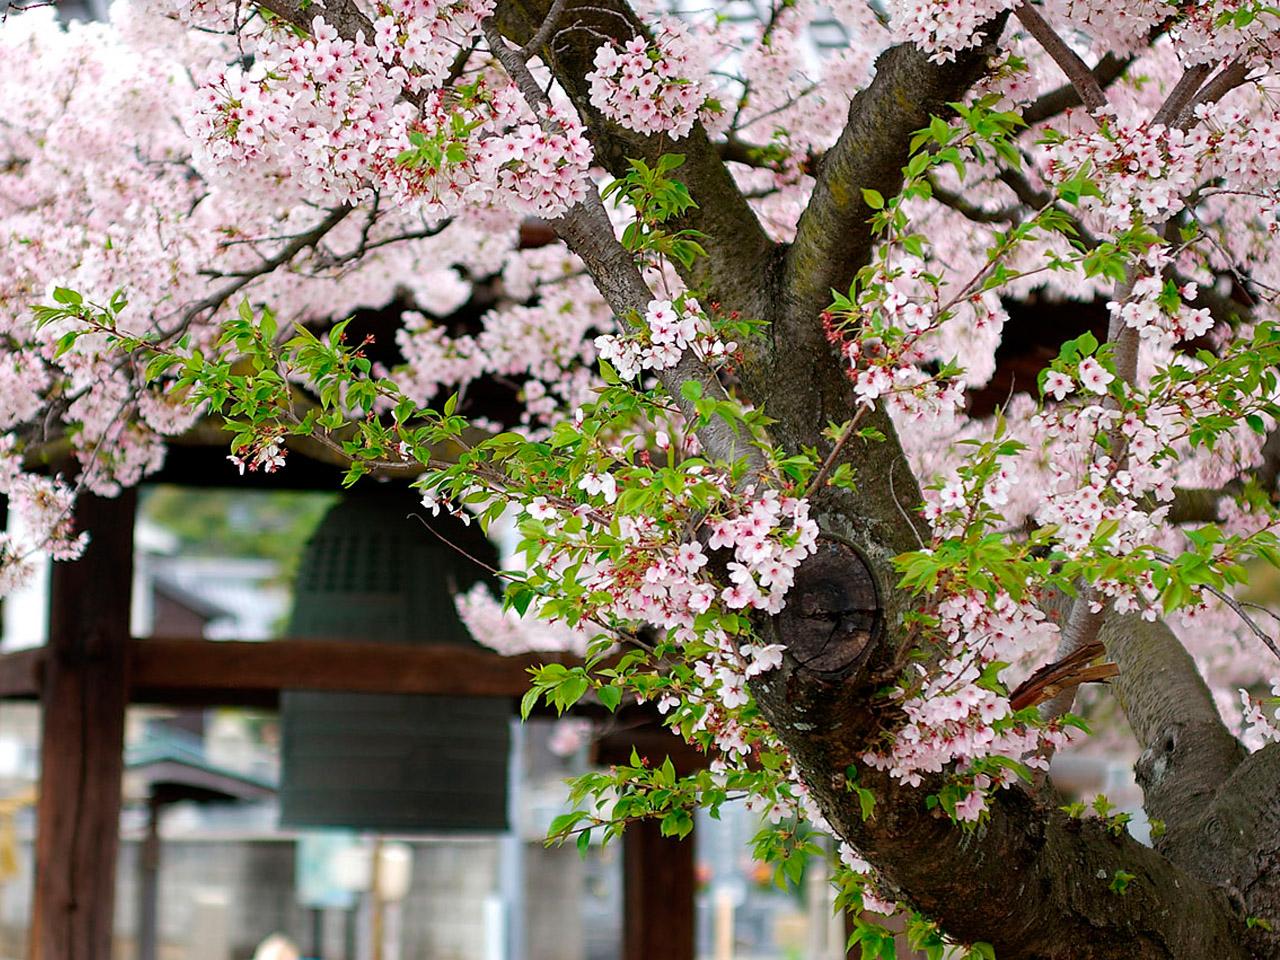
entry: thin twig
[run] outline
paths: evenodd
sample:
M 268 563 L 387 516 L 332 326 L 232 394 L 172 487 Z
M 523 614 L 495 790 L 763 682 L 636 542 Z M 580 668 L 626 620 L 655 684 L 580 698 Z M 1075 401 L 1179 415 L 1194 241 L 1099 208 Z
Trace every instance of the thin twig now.
M 869 407 L 861 406 L 847 424 L 837 439 L 835 445 L 806 489 L 803 495 L 805 499 L 811 497 L 820 487 L 833 467 L 837 458 L 852 435 L 858 423 L 865 414 Z
M 1265 632 L 1245 610 L 1243 604 L 1222 591 L 1208 584 L 1201 584 L 1202 589 L 1206 590 L 1221 601 L 1237 614 L 1255 636 L 1259 638 L 1278 659 L 1280 659 L 1280 647 L 1272 637 Z M 1175 562 L 1173 558 L 1161 553 L 1153 553 L 1152 558 L 1169 565 Z
M 894 469 L 900 461 L 905 465 L 910 475 L 911 469 L 910 465 L 906 460 L 905 456 L 900 456 L 889 469 L 887 476 L 890 496 L 899 513 L 907 523 L 908 527 L 914 535 L 921 549 L 926 549 L 926 545 L 916 525 L 916 521 L 910 514 L 897 496 L 894 487 Z M 909 645 L 905 648 L 910 649 Z
M 1235 612 L 1256 636 L 1261 639 L 1276 657 L 1280 660 L 1280 649 L 1275 640 L 1262 629 L 1244 609 L 1240 602 L 1214 587 L 1203 584 L 1203 588 L 1215 596 Z
M 297 236 L 274 256 L 266 260 L 255 269 L 235 275 L 233 280 L 205 298 L 185 309 L 176 324 L 171 328 L 161 331 L 162 339 L 167 339 L 182 331 L 201 314 L 218 310 L 233 296 L 256 278 L 263 276 L 288 263 L 300 252 L 315 245 L 353 210 L 352 206 L 344 205 L 333 210 L 318 224 L 310 230 Z
M 478 558 L 434 528 L 422 515 L 415 513 L 408 513 L 405 518 L 416 520 L 429 532 L 443 543 L 499 580 L 505 580 L 513 583 L 525 582 L 513 574 L 498 569 Z M 656 647 L 643 639 L 637 634 L 611 626 L 596 618 L 588 615 L 583 620 L 594 624 L 607 634 L 611 634 L 620 641 L 631 644 L 650 653 L 656 653 Z

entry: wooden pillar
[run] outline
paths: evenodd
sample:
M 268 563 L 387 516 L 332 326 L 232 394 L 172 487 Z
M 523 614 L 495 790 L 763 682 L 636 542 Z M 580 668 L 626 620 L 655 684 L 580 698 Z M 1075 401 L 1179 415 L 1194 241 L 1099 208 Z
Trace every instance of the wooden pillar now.
M 109 960 L 111 955 L 125 722 L 128 695 L 127 666 L 136 492 L 130 489 L 114 500 L 82 495 L 75 512 L 77 526 L 90 532 L 91 540 L 80 560 L 51 564 L 48 651 L 42 689 L 42 730 L 40 792 L 37 810 L 36 867 L 31 956 L 38 960 Z
M 157 960 L 158 950 L 158 897 L 161 850 L 159 827 L 162 805 L 160 798 L 154 791 L 148 798 L 146 831 L 138 853 L 138 914 L 136 932 L 138 960 Z
M 624 833 L 623 871 L 624 879 L 623 959 L 631 960 L 693 960 L 695 953 L 695 841 L 692 833 L 682 840 L 662 837 L 658 820 L 641 820 L 627 827 Z
M 8 528 L 8 497 L 0 493 L 0 532 L 6 532 Z M 6 605 L 2 596 L 0 598 L 0 636 L 3 638 L 6 612 Z

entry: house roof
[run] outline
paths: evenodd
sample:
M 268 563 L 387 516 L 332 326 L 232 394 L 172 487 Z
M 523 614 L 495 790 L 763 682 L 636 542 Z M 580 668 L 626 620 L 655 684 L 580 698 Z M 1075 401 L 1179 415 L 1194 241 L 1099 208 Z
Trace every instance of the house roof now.
M 140 742 L 127 748 L 125 755 L 125 775 L 133 781 L 138 791 L 166 802 L 185 800 L 204 802 L 265 799 L 276 794 L 276 783 L 273 779 L 236 770 L 210 762 L 199 741 L 181 736 L 177 731 L 153 730 Z

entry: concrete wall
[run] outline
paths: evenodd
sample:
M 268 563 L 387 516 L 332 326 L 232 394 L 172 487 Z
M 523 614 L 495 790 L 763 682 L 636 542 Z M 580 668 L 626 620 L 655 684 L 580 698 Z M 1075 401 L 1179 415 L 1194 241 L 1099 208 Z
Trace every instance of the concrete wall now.
M 265 937 L 280 931 L 302 947 L 308 943 L 312 918 L 293 901 L 294 845 L 290 839 L 234 841 L 212 840 L 166 840 L 161 867 L 159 921 L 163 960 L 246 960 Z M 497 888 L 498 843 L 490 841 L 445 841 L 414 845 L 414 885 L 402 908 L 403 950 L 400 960 L 485 960 L 485 905 Z M 30 843 L 22 844 L 20 874 L 0 886 L 0 959 L 24 956 L 31 887 Z M 116 960 L 133 960 L 137 905 L 137 841 L 126 838 L 120 848 L 116 911 Z M 210 942 L 212 922 L 225 928 L 225 951 Z M 572 952 L 547 959 L 580 960 Z

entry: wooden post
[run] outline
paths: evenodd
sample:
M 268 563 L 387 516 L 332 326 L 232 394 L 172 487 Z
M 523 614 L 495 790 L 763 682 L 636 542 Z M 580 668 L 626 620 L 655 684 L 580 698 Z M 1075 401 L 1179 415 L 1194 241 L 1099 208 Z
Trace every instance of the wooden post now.
M 159 873 L 161 857 L 161 843 L 159 831 L 162 804 L 160 799 L 154 791 L 148 798 L 146 831 L 138 852 L 138 914 L 136 930 L 138 960 L 158 960 L 158 907 Z
M 114 500 L 82 495 L 76 509 L 76 525 L 91 532 L 91 540 L 81 560 L 51 565 L 48 649 L 42 692 L 42 729 L 40 794 L 37 811 L 36 871 L 31 954 L 36 960 L 108 960 L 111 956 L 125 721 L 128 698 L 127 658 L 133 559 L 133 529 L 137 492 L 129 489 Z
M 628 826 L 623 835 L 624 906 L 622 955 L 625 960 L 693 960 L 695 952 L 695 841 L 692 833 L 682 840 L 661 836 L 659 821 L 642 820 Z
M 381 887 L 381 866 L 383 846 L 382 840 L 380 836 L 374 838 L 371 858 L 372 864 L 372 871 L 370 891 L 371 899 L 371 946 L 370 955 L 373 960 L 382 960 L 384 951 L 385 929 L 384 921 L 386 905 Z

